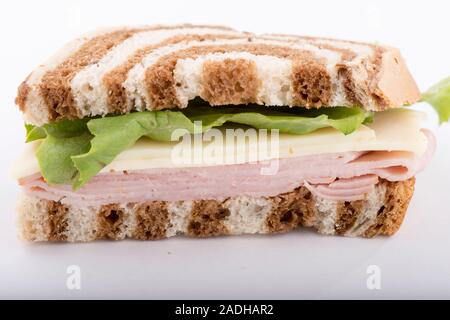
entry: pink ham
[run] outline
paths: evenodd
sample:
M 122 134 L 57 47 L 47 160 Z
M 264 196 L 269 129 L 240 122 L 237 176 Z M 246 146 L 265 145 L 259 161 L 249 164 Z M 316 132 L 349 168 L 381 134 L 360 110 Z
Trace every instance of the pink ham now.
M 365 195 L 373 189 L 375 185 L 378 181 L 378 176 L 371 174 L 349 178 L 345 178 L 337 180 L 327 185 L 321 184 L 315 186 L 310 184 L 309 181 L 305 181 L 304 184 L 312 193 L 319 197 L 325 198 L 331 200 L 340 200 L 351 201 L 360 200 L 364 199 Z
M 268 165 L 261 163 L 184 168 L 165 168 L 123 172 L 101 173 L 79 190 L 75 191 L 68 185 L 48 185 L 39 174 L 18 180 L 26 192 L 37 197 L 69 204 L 86 205 L 162 200 L 167 201 L 209 199 L 223 199 L 242 195 L 258 197 L 265 196 L 273 196 L 291 191 L 300 186 L 304 185 L 316 195 L 327 199 L 349 201 L 363 199 L 367 193 L 371 191 L 380 178 L 392 181 L 400 181 L 408 179 L 424 168 L 430 160 L 435 149 L 435 138 L 429 130 L 422 130 L 428 139 L 428 148 L 424 154 L 420 156 L 405 151 L 380 151 L 352 152 L 280 159 L 278 172 L 273 175 L 261 175 L 261 168 Z

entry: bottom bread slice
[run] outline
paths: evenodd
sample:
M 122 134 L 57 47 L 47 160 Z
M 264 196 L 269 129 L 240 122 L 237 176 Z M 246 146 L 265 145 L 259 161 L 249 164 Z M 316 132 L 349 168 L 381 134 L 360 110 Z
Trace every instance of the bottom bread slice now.
M 371 237 L 378 235 L 392 235 L 399 229 L 414 191 L 415 180 L 412 178 L 406 181 L 396 182 L 380 181 L 364 200 L 353 201 L 349 202 L 328 200 L 314 196 L 307 188 L 301 187 L 291 192 L 271 197 L 260 197 L 256 198 L 243 196 L 226 199 L 222 201 L 212 200 L 180 201 L 175 202 L 159 201 L 79 207 L 58 202 L 40 199 L 24 195 L 19 204 L 19 231 L 22 238 L 29 241 L 90 241 L 98 239 L 112 239 L 117 240 L 128 238 L 143 240 L 153 240 L 180 235 L 200 237 L 261 233 L 262 234 L 288 232 L 301 226 L 315 228 L 320 234 Z

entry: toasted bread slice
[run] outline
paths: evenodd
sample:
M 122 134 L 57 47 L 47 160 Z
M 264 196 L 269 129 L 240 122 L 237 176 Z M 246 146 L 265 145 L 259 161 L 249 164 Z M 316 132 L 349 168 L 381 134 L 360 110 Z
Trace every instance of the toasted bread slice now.
M 185 108 L 190 100 L 199 97 L 213 105 L 244 104 L 252 103 L 270 106 L 285 106 L 313 108 L 358 105 L 368 110 L 379 111 L 416 102 L 420 97 L 419 91 L 398 50 L 385 46 L 332 39 L 281 35 L 257 35 L 246 32 L 239 32 L 226 27 L 208 26 L 179 25 L 120 28 L 96 32 L 75 40 L 67 45 L 52 58 L 29 75 L 19 88 L 16 102 L 23 112 L 27 123 L 40 125 L 61 119 L 73 119 L 134 111 Z
M 100 239 L 118 240 L 128 238 L 143 240 L 152 240 L 181 235 L 200 237 L 263 233 L 261 234 L 287 232 L 302 226 L 311 227 L 323 234 L 334 235 L 372 237 L 378 235 L 393 235 L 401 225 L 414 190 L 415 179 L 410 179 L 405 181 L 397 182 L 380 181 L 364 200 L 353 201 L 349 202 L 328 200 L 316 197 L 306 187 L 301 187 L 291 192 L 271 197 L 237 197 L 219 201 L 214 200 L 180 201 L 174 202 L 160 201 L 80 207 L 31 197 L 24 195 L 19 207 L 19 227 L 22 238 L 29 241 L 90 241 Z

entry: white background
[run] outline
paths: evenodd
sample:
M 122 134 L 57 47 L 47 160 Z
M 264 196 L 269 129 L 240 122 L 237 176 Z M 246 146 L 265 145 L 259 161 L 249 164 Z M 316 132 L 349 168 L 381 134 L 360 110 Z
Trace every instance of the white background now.
M 422 91 L 450 73 L 450 29 L 449 24 L 450 0 L 410 1 L 283 1 L 279 0 L 265 1 L 222 0 L 218 1 L 47 1 L 16 1 L 0 1 L 0 32 L 1 36 L 0 65 L 1 138 L 0 175 L 0 298 L 420 298 L 450 298 L 450 210 L 448 205 L 450 194 L 450 125 L 436 126 L 436 118 L 427 105 L 418 106 L 430 114 L 428 125 L 433 129 L 438 139 L 438 150 L 428 168 L 418 176 L 415 195 L 402 228 L 395 237 L 366 240 L 319 236 L 305 229 L 287 235 L 223 238 L 202 240 L 178 238 L 156 242 L 101 242 L 85 244 L 46 244 L 28 245 L 16 239 L 14 204 L 20 189 L 7 173 L 23 145 L 24 130 L 20 115 L 14 104 L 16 88 L 29 72 L 64 43 L 78 34 L 101 26 L 184 22 L 224 24 L 247 31 L 317 35 L 386 43 L 400 48 Z M 67 290 L 66 285 L 66 268 L 73 263 L 81 268 L 81 290 Z M 378 265 L 381 271 L 381 290 L 369 290 L 366 285 L 368 265 Z

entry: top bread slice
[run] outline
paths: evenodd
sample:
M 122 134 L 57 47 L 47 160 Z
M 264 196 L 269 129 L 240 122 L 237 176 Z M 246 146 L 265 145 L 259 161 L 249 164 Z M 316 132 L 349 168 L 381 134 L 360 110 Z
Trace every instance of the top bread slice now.
M 186 107 L 190 100 L 199 97 L 212 105 L 247 104 L 252 103 L 271 106 L 285 106 L 314 108 L 340 106 L 360 106 L 368 110 L 379 111 L 416 102 L 421 95 L 398 50 L 392 47 L 332 39 L 285 35 L 257 35 L 224 27 L 199 25 L 158 26 L 126 27 L 101 30 L 83 36 L 67 44 L 45 63 L 32 72 L 19 87 L 16 103 L 23 112 L 27 123 L 40 125 L 61 119 L 73 119 L 114 113 L 119 114 L 137 110 L 156 110 Z

